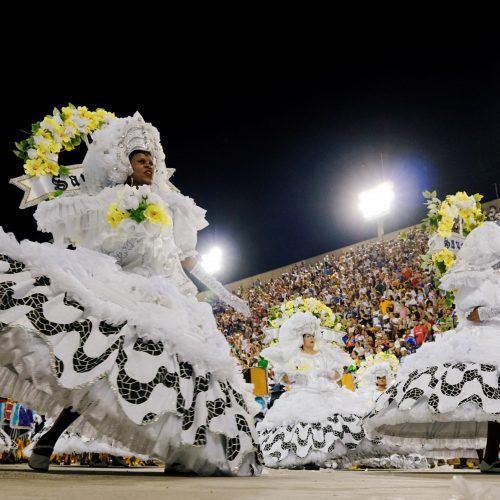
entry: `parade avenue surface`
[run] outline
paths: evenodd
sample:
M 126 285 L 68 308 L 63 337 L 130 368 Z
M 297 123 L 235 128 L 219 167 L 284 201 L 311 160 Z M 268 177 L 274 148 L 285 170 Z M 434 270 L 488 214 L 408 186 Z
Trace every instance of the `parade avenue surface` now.
M 145 467 L 136 469 L 71 467 L 55 466 L 47 473 L 36 473 L 30 470 L 26 464 L 18 465 L 0 465 L 0 479 L 2 498 L 68 500 L 106 499 L 110 498 L 123 500 L 186 499 L 248 500 L 313 499 L 386 500 L 391 499 L 448 500 L 459 498 L 465 500 L 479 498 L 471 495 L 480 492 L 482 500 L 500 499 L 500 476 L 481 474 L 477 471 L 466 471 L 441 468 L 436 471 L 399 471 L 377 470 L 339 471 L 324 469 L 319 471 L 297 470 L 276 470 L 266 469 L 261 477 L 197 477 L 165 476 L 161 467 Z M 460 490 L 452 488 L 454 481 L 460 482 Z M 461 491 L 462 497 L 457 497 L 457 491 Z

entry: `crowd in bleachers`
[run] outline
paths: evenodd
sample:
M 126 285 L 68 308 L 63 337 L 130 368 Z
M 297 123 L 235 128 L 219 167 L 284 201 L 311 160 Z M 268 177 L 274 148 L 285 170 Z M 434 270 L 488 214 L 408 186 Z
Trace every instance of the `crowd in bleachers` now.
M 297 264 L 278 278 L 265 283 L 257 281 L 250 288 L 236 290 L 237 294 L 248 300 L 253 315 L 248 320 L 218 302 L 213 304 L 219 327 L 228 340 L 236 357 L 240 360 L 243 368 L 256 366 L 265 341 L 264 329 L 268 327 L 268 315 L 272 306 L 296 297 L 314 297 L 326 304 L 339 316 L 345 336 L 345 346 L 356 363 L 379 351 L 388 351 L 400 358 L 414 352 L 423 342 L 431 340 L 442 332 L 454 326 L 455 320 L 452 309 L 446 307 L 434 285 L 432 271 L 421 267 L 420 257 L 427 252 L 428 235 L 419 229 L 413 229 L 390 241 L 367 243 L 347 251 L 340 256 L 328 255 L 315 264 Z

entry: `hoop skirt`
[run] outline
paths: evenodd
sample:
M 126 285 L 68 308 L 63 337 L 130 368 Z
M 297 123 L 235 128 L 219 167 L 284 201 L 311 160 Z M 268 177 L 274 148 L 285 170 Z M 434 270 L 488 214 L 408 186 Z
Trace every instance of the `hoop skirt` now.
M 26 241 L 18 243 L 12 235 L 0 232 L 0 387 L 3 393 L 50 417 L 55 417 L 65 407 L 82 414 L 70 428 L 82 436 L 164 461 L 167 465 L 178 464 L 200 474 L 254 475 L 261 470 L 258 447 L 252 416 L 258 409 L 224 338 L 217 328 L 210 306 L 197 301 L 193 295 L 181 293 L 178 281 L 171 272 L 176 256 L 172 229 L 160 234 L 150 231 L 145 224 L 130 224 L 111 236 L 102 208 L 116 196 L 116 188 L 107 188 L 102 195 L 91 197 L 85 203 L 65 197 L 38 206 L 39 224 L 57 234 L 57 224 L 64 225 L 66 234 L 74 226 L 81 236 L 91 229 L 100 239 L 99 246 L 108 245 L 120 261 L 119 266 L 114 257 L 83 247 L 71 250 L 52 244 Z M 176 224 L 174 200 L 168 209 Z M 164 276 L 155 272 L 161 263 L 165 271 Z
M 431 457 L 444 458 L 459 456 L 477 457 L 476 450 L 485 447 L 488 421 L 500 421 L 500 316 L 492 314 L 479 324 L 466 320 L 468 312 L 478 305 L 499 312 L 500 296 L 500 276 L 495 268 L 481 270 L 459 260 L 441 280 L 444 289 L 458 289 L 456 296 L 456 306 L 459 317 L 459 327 L 441 335 L 433 342 L 425 343 L 412 355 L 406 358 L 398 374 L 395 384 L 379 397 L 373 410 L 364 421 L 365 428 L 373 435 L 382 436 L 385 442 L 411 446 L 415 451 Z M 473 253 L 476 257 L 488 254 L 493 239 L 481 237 L 481 232 L 490 230 L 485 223 L 468 236 L 462 250 Z
M 295 364 L 307 367 L 307 372 L 288 374 L 293 381 L 292 390 L 284 393 L 266 414 L 264 419 L 257 426 L 262 451 L 266 467 L 287 468 L 299 467 L 311 463 L 321 466 L 327 466 L 329 461 L 348 456 L 356 457 L 373 454 L 374 442 L 368 439 L 362 426 L 362 417 L 368 410 L 367 402 L 349 390 L 340 387 L 326 376 L 335 369 L 340 370 L 343 353 L 336 354 L 337 349 L 326 348 L 315 355 L 303 353 L 296 355 L 293 359 Z

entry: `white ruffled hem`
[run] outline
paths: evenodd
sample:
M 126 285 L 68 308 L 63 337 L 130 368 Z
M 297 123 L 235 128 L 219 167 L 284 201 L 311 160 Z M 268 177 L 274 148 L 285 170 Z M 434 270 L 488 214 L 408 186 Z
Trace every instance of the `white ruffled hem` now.
M 50 290 L 54 296 L 65 292 L 85 308 L 87 316 L 105 319 L 109 324 L 116 325 L 126 322 L 136 327 L 141 337 L 147 340 L 167 342 L 172 351 L 178 353 L 180 357 L 202 369 L 219 374 L 243 390 L 241 368 L 230 354 L 229 346 L 223 335 L 219 332 L 210 307 L 207 303 L 198 302 L 195 297 L 187 297 L 179 293 L 169 281 L 159 276 L 148 278 L 121 270 L 112 258 L 94 251 L 84 249 L 70 250 L 62 249 L 50 244 L 41 244 L 25 240 L 19 244 L 11 234 L 4 233 L 0 227 L 0 252 L 26 264 L 30 272 L 4 275 L 5 280 L 19 279 L 18 288 L 28 295 L 33 288 L 33 276 L 47 276 L 51 279 Z M 18 323 L 15 318 L 9 318 L 8 323 L 14 326 Z M 21 307 L 18 314 L 21 320 L 24 311 Z M 250 405 L 252 398 L 247 398 Z
M 417 369 L 424 369 L 430 366 L 441 365 L 448 363 L 467 363 L 467 362 L 492 365 L 500 369 L 500 334 L 499 325 L 482 324 L 477 326 L 470 324 L 457 329 L 448 331 L 441 335 L 437 336 L 435 342 L 426 342 L 413 354 L 404 358 L 398 374 L 398 380 Z
M 161 460 L 167 464 L 179 463 L 200 475 L 255 475 L 259 472 L 255 462 L 256 450 L 250 438 L 241 444 L 241 463 L 229 464 L 224 452 L 226 441 L 234 436 L 225 434 L 221 429 L 213 430 L 207 429 L 205 446 L 193 445 L 182 440 L 182 421 L 175 412 L 165 413 L 156 421 L 146 425 L 139 426 L 130 420 L 117 402 L 113 389 L 104 379 L 85 389 L 64 391 L 55 387 L 55 382 L 51 383 L 52 374 L 42 377 L 39 371 L 35 378 L 41 381 L 37 387 L 27 381 L 22 381 L 8 369 L 0 368 L 0 388 L 15 399 L 49 417 L 56 418 L 63 408 L 70 408 L 82 415 L 69 427 L 68 432 L 76 432 L 85 437 L 99 442 L 99 446 L 129 450 L 135 455 L 142 455 Z
M 306 423 L 314 423 L 324 421 L 330 416 L 336 413 L 344 415 L 353 415 L 364 416 L 370 409 L 368 402 L 347 389 L 338 387 L 336 389 L 328 391 L 300 390 L 293 390 L 289 392 L 285 392 L 273 405 L 267 412 L 263 421 L 259 423 L 259 428 L 264 429 L 269 429 L 280 426 L 294 425 L 299 422 Z
M 382 439 L 385 446 L 399 446 L 422 454 L 428 457 L 441 458 L 465 457 L 478 458 L 475 450 L 484 448 L 486 443 L 488 421 L 500 421 L 500 415 L 487 414 L 475 405 L 469 404 L 459 407 L 454 411 L 443 414 L 430 411 L 425 397 L 410 408 L 403 410 L 394 406 L 363 420 L 365 430 L 369 436 L 376 436 Z
M 116 446 L 94 439 L 85 439 L 75 435 L 63 435 L 57 442 L 54 448 L 53 454 L 58 455 L 86 453 L 101 453 L 116 456 L 133 456 L 141 460 L 147 460 L 149 457 L 145 455 L 138 455 L 122 447 Z M 32 442 L 30 445 L 23 449 L 23 454 L 29 458 L 37 442 Z

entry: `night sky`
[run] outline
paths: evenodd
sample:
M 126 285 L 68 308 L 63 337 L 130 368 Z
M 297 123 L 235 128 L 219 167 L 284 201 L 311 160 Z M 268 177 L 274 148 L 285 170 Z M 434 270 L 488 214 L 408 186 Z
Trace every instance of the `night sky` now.
M 204 252 L 217 243 L 224 251 L 226 263 L 218 278 L 227 283 L 375 236 L 375 224 L 363 221 L 357 207 L 358 192 L 383 180 L 392 180 L 396 189 L 395 211 L 384 220 L 386 233 L 419 222 L 425 213 L 421 191 L 436 189 L 441 196 L 460 190 L 484 193 L 486 201 L 496 197 L 494 183 L 500 188 L 500 52 L 490 43 L 474 47 L 384 50 L 333 56 L 320 63 L 288 62 L 270 58 L 265 60 L 215 59 L 182 61 L 168 66 L 170 77 L 159 79 L 137 67 L 128 79 L 113 77 L 111 69 L 100 81 L 82 82 L 80 78 L 34 84 L 29 94 L 16 89 L 16 80 L 10 81 L 1 141 L 2 161 L 2 226 L 19 237 L 43 240 L 32 218 L 33 209 L 18 210 L 23 192 L 8 184 L 8 179 L 22 174 L 22 162 L 11 153 L 14 141 L 26 137 L 22 132 L 56 108 L 71 103 L 115 112 L 119 116 L 131 115 L 137 110 L 160 130 L 168 166 L 178 169 L 171 181 L 206 210 L 210 226 L 200 233 L 198 249 Z M 60 164 L 75 164 L 83 157 L 85 146 L 60 158 Z

